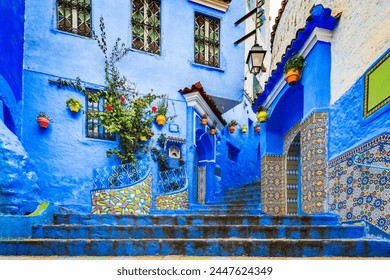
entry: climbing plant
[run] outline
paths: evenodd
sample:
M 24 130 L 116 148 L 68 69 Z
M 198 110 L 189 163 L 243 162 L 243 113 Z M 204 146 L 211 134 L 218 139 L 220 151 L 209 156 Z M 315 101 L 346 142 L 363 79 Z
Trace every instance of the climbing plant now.
M 93 33 L 93 37 L 97 42 L 105 58 L 105 64 L 104 69 L 106 84 L 104 88 L 99 90 L 92 90 L 83 85 L 79 77 L 74 81 L 59 79 L 54 81 L 49 79 L 49 82 L 60 87 L 70 87 L 86 95 L 90 102 L 97 102 L 104 98 L 105 110 L 101 111 L 86 111 L 88 117 L 100 119 L 99 126 L 104 127 L 106 132 L 111 133 L 115 133 L 118 137 L 119 147 L 107 150 L 107 156 L 110 157 L 114 155 L 120 159 L 121 163 L 129 163 L 137 161 L 137 158 L 148 151 L 148 144 L 147 140 L 153 136 L 152 127 L 152 122 L 156 115 L 151 108 L 151 104 L 157 99 L 162 97 L 154 94 L 152 92 L 144 95 L 139 94 L 135 89 L 134 83 L 129 82 L 126 77 L 121 75 L 116 64 L 131 50 L 122 43 L 120 37 L 116 40 L 112 50 L 108 52 L 104 21 L 102 17 L 100 19 L 100 37 Z

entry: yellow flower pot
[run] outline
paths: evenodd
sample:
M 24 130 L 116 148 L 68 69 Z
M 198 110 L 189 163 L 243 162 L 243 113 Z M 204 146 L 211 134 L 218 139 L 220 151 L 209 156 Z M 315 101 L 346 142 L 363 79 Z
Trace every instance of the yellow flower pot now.
M 157 114 L 156 121 L 159 126 L 163 126 L 164 125 L 166 121 L 166 117 L 163 115 L 158 115 Z
M 260 111 L 259 113 L 258 111 L 257 117 L 258 121 L 262 123 L 263 122 L 267 121 L 268 117 L 268 115 L 267 111 Z

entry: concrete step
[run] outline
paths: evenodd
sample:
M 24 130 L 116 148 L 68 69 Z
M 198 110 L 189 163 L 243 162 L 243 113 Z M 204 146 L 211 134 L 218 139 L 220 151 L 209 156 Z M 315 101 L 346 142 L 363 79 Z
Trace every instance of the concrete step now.
M 277 257 L 325 257 L 329 256 L 336 257 L 390 257 L 390 241 L 359 239 L 360 240 L 342 239 L 325 240 L 319 239 L 299 239 L 295 240 L 279 239 L 129 239 L 125 240 L 105 239 L 70 239 L 66 240 L 58 239 L 30 239 L 26 240 L 0 240 L 0 255 L 53 256 L 143 256 L 166 255 L 207 256 L 242 256 Z
M 305 216 L 287 216 L 251 215 L 222 215 L 194 214 L 190 212 L 184 212 L 188 214 L 172 215 L 98 215 L 88 214 L 84 215 L 64 214 L 58 214 L 54 215 L 54 224 L 72 224 L 95 225 L 103 224 L 116 225 L 131 225 L 135 226 L 150 225 L 237 225 L 320 225 L 335 225 L 339 224 L 337 215 L 330 214 Z
M 247 187 L 239 188 L 229 189 L 224 192 L 224 195 L 235 195 L 252 194 L 260 194 L 261 192 L 261 187 L 259 186 L 251 186 Z
M 62 239 L 139 239 L 162 238 L 170 239 L 175 238 L 181 239 L 194 238 L 231 238 L 272 239 L 324 239 L 347 238 L 351 239 L 362 238 L 364 235 L 364 226 L 344 226 L 340 225 L 328 226 L 256 226 L 248 225 L 244 226 L 240 225 L 201 225 L 179 226 L 163 225 L 147 226 L 93 225 L 47 225 L 43 226 L 33 226 L 33 238 Z
M 207 203 L 203 205 L 191 205 L 191 209 L 193 210 L 198 209 L 253 209 L 259 209 L 260 207 L 260 203 L 244 204 L 246 203 L 225 203 L 221 204 L 215 203 Z
M 234 195 L 225 195 L 218 197 L 215 198 L 215 201 L 219 201 L 226 202 L 242 200 L 242 201 L 251 200 L 261 200 L 261 195 L 259 194 L 254 194 L 248 193 L 250 194 Z

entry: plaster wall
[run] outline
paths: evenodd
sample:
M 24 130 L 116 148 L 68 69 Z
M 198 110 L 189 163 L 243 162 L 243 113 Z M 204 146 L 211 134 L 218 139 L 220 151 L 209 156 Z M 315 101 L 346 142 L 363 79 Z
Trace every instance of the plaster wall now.
M 333 16 L 342 13 L 339 23 L 333 34 L 332 49 L 331 97 L 331 104 L 335 103 L 359 78 L 367 68 L 370 65 L 390 46 L 390 2 L 386 0 L 376 0 L 364 1 L 363 5 L 361 1 L 347 0 L 295 0 L 293 1 L 288 1 L 278 26 L 273 43 L 273 49 L 271 66 L 271 70 L 275 69 L 277 64 L 281 59 L 291 41 L 295 38 L 297 30 L 304 27 L 307 19 L 310 14 L 310 9 L 316 4 L 321 4 L 326 8 L 331 8 Z

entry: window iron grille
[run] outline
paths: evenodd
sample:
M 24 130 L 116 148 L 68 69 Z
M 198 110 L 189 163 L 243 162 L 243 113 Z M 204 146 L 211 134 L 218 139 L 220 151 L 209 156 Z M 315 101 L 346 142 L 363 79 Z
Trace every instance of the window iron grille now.
M 115 135 L 116 134 L 107 132 L 103 126 L 100 126 L 100 120 L 98 117 L 90 116 L 88 113 L 86 116 L 87 136 L 88 138 L 101 139 L 106 140 L 115 141 Z M 92 112 L 100 112 L 104 111 L 105 106 L 104 102 L 105 103 L 104 99 L 100 99 L 100 101 L 98 102 L 92 102 L 87 99 L 87 112 L 91 113 Z
M 57 28 L 60 30 L 88 37 L 92 37 L 91 18 L 91 0 L 57 0 Z
M 214 67 L 219 67 L 220 63 L 220 20 L 216 18 L 210 17 L 199 13 L 195 13 L 195 38 L 194 42 L 195 42 L 194 50 L 195 62 L 201 64 Z
M 132 47 L 136 49 L 155 54 L 160 54 L 161 41 L 160 28 L 160 0 L 133 0 L 132 3 Z

